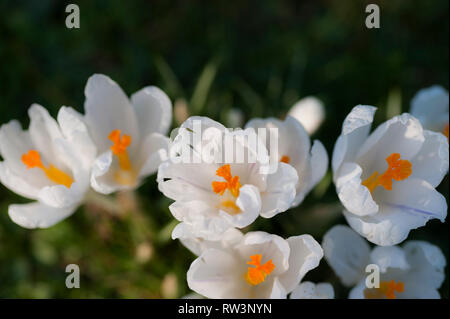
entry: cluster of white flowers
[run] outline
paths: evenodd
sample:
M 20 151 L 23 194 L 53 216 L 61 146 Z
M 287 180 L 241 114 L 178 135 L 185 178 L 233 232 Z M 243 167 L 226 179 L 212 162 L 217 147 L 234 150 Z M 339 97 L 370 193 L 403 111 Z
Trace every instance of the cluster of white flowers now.
M 438 290 L 444 279 L 445 258 L 437 247 L 425 242 L 411 241 L 400 247 L 394 246 L 404 241 L 411 230 L 423 226 L 431 219 L 445 220 L 447 213 L 446 199 L 435 189 L 447 173 L 449 165 L 448 142 L 448 94 L 443 88 L 436 86 L 420 91 L 411 101 L 411 112 L 391 118 L 370 133 L 376 107 L 360 105 L 355 107 L 346 118 L 334 148 L 332 159 L 333 178 L 346 220 L 351 227 L 335 226 L 324 237 L 322 246 L 309 234 L 292 236 L 286 239 L 260 231 L 240 232 L 260 217 L 271 218 L 301 204 L 305 197 L 324 176 L 328 169 L 328 155 L 322 143 L 316 140 L 311 144 L 310 135 L 317 130 L 326 115 L 323 104 L 314 97 L 305 98 L 294 105 L 284 121 L 273 118 L 250 120 L 243 129 L 232 130 L 209 118 L 193 116 L 187 119 L 170 139 L 166 136 L 172 121 L 172 103 L 164 92 L 153 86 L 144 88 L 128 98 L 116 83 L 104 75 L 94 75 L 88 80 L 85 90 L 85 115 L 80 114 L 70 107 L 62 107 L 55 121 L 42 106 L 34 104 L 29 110 L 30 126 L 26 132 L 16 120 L 0 127 L 0 181 L 11 190 L 35 202 L 9 206 L 9 215 L 14 222 L 26 228 L 47 228 L 71 215 L 91 191 L 107 194 L 138 187 L 146 177 L 156 172 L 159 191 L 174 201 L 168 208 L 179 223 L 172 232 L 172 238 L 177 239 L 197 256 L 187 272 L 187 284 L 195 292 L 209 298 L 334 298 L 334 288 L 328 283 L 301 282 L 307 272 L 317 267 L 323 256 L 345 286 L 353 286 L 349 298 L 439 298 Z M 378 288 L 366 288 L 365 269 L 371 263 L 381 268 L 381 282 Z M 275 139 L 267 139 L 266 133 L 274 128 L 277 133 Z M 231 141 L 234 146 L 232 155 L 225 146 Z M 370 250 L 369 245 L 360 235 L 378 246 Z

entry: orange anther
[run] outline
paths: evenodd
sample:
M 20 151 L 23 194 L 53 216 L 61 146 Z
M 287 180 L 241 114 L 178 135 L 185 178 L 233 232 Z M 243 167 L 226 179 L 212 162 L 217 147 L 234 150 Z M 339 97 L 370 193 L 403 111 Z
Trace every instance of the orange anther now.
M 28 153 L 23 154 L 21 160 L 22 158 L 22 162 L 26 165 L 28 169 L 36 167 L 42 168 L 43 166 L 40 156 L 40 154 L 35 150 L 29 150 Z
M 266 264 L 261 265 L 262 256 L 261 254 L 258 254 L 250 256 L 250 261 L 246 263 L 256 267 L 248 267 L 248 271 L 245 278 L 248 283 L 252 285 L 257 285 L 263 282 L 268 275 L 275 269 L 275 265 L 273 264 L 271 259 L 265 263 Z
M 131 144 L 131 137 L 128 135 L 123 135 L 121 138 L 121 131 L 116 129 L 111 132 L 108 137 L 114 144 L 110 147 L 110 148 L 116 156 L 117 155 L 124 153 L 129 145 Z
M 217 194 L 223 195 L 227 188 L 234 197 L 239 197 L 239 190 L 241 186 L 239 180 L 239 176 L 232 176 L 231 171 L 230 165 L 227 164 L 222 166 L 216 171 L 216 175 L 225 179 L 225 182 L 219 181 L 213 181 L 211 185 L 214 192 Z
M 280 160 L 280 162 L 286 163 L 289 164 L 290 162 L 290 157 L 286 155 L 283 155 Z
M 383 186 L 387 190 L 392 190 L 392 179 L 399 181 L 403 180 L 409 177 L 412 173 L 412 164 L 407 160 L 401 160 L 399 153 L 393 153 L 386 158 L 386 162 L 388 163 L 388 169 L 384 173 L 380 175 L 375 171 L 372 175 L 362 182 L 362 185 L 366 186 L 371 192 L 378 186 Z

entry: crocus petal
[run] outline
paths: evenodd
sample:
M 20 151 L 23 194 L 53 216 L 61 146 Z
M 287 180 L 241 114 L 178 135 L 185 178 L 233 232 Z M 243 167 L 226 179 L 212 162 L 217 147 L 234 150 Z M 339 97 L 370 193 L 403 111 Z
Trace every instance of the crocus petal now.
M 206 240 L 202 238 L 196 236 L 195 232 L 185 223 L 179 223 L 174 229 L 172 233 L 172 239 L 179 239 L 181 243 L 195 255 L 199 256 L 206 250 L 210 248 L 222 249 L 226 249 L 235 245 L 241 241 L 243 236 L 242 232 L 234 228 L 231 228 L 224 232 L 219 240 Z
M 364 168 L 367 177 L 375 171 L 382 172 L 387 168 L 385 160 L 388 156 L 394 153 L 400 153 L 402 159 L 411 160 L 418 154 L 425 140 L 422 127 L 419 121 L 409 114 L 405 113 L 401 115 L 396 116 L 378 126 L 362 145 L 357 154 L 356 162 Z
M 437 187 L 447 173 L 449 168 L 449 147 L 448 140 L 444 135 L 425 130 L 424 133 L 425 141 L 422 147 L 416 156 L 411 160 L 412 168 L 412 177 L 420 178 L 425 180 L 430 183 L 433 187 Z
M 87 170 L 90 170 L 97 153 L 97 149 L 91 138 L 87 127 L 84 120 L 83 116 L 72 108 L 63 106 L 58 113 L 57 120 L 61 129 L 62 134 L 72 148 L 83 168 Z
M 379 208 L 378 204 L 374 200 L 368 188 L 361 184 L 361 180 L 362 168 L 357 164 L 348 162 L 343 164 L 339 172 L 339 176 L 336 180 L 336 184 L 338 196 L 345 208 L 355 215 L 362 216 L 374 214 L 378 212 Z
M 248 261 L 251 255 L 260 254 L 265 258 L 272 259 L 275 268 L 271 274 L 271 276 L 276 276 L 282 274 L 290 267 L 289 263 L 290 259 L 290 247 L 287 241 L 279 236 L 260 231 L 246 233 L 241 244 L 236 247 L 242 260 Z
M 399 247 L 394 246 L 382 247 L 378 246 L 373 249 L 370 255 L 371 263 L 378 265 L 382 273 L 386 272 L 388 268 L 395 268 L 405 270 L 411 268 L 407 261 L 404 251 Z
M 300 282 L 307 272 L 317 267 L 323 255 L 323 250 L 317 241 L 311 235 L 301 235 L 299 236 L 292 236 L 287 239 L 290 249 L 289 262 L 289 266 L 288 270 L 279 276 L 279 280 L 284 287 L 287 293 L 291 292 Z
M 411 230 L 425 225 L 430 219 L 437 218 L 444 222 L 447 212 L 447 206 L 445 198 L 429 184 L 422 180 L 411 178 L 397 183 L 393 187 L 393 191 L 386 191 L 382 190 L 383 194 L 382 201 L 379 212 L 377 214 L 366 216 L 356 216 L 344 210 L 344 215 L 352 228 L 363 236 L 368 240 L 380 246 L 386 246 L 395 245 L 406 239 Z
M 298 181 L 298 176 L 296 170 L 290 165 L 283 163 L 279 163 L 277 171 L 274 173 L 269 175 L 267 179 L 267 190 L 261 195 L 262 203 L 261 217 L 270 218 L 290 208 L 295 197 L 296 193 L 296 185 Z
M 322 101 L 315 97 L 311 96 L 310 97 L 306 97 L 300 100 L 293 105 L 288 114 L 301 123 L 302 125 L 310 135 L 312 134 L 319 128 L 325 117 L 325 111 L 324 106 Z
M 227 251 L 215 249 L 206 249 L 191 265 L 187 273 L 187 282 L 190 289 L 208 298 L 218 299 L 221 298 L 247 298 L 249 288 L 243 289 L 246 283 L 244 279 L 240 280 L 236 280 L 236 275 L 240 270 L 240 265 L 234 256 Z M 242 285 L 237 284 L 242 281 Z
M 241 212 L 235 215 L 231 215 L 221 210 L 220 215 L 232 225 L 238 228 L 242 228 L 247 226 L 254 222 L 259 215 L 261 208 L 261 200 L 260 196 L 259 191 L 255 186 L 251 185 L 245 185 L 240 188 L 240 193 L 236 201 L 236 205 L 240 208 Z
M 353 162 L 359 149 L 366 139 L 370 131 L 374 115 L 376 108 L 372 106 L 362 105 L 358 105 L 352 109 L 352 110 L 347 116 L 343 124 L 342 133 L 337 140 L 333 150 L 332 165 L 333 172 L 335 176 L 342 163 L 348 161 Z
M 74 213 L 77 207 L 75 206 L 60 208 L 56 208 L 50 207 L 38 202 L 32 202 L 34 203 L 15 205 L 10 205 L 8 213 L 13 222 L 25 228 L 33 229 L 34 228 L 47 228 L 52 226 Z
M 302 283 L 296 287 L 290 295 L 290 299 L 334 299 L 334 290 L 331 284 L 327 283 L 323 283 L 315 284 L 311 282 L 307 281 Z
M 158 133 L 152 133 L 146 137 L 141 145 L 141 150 L 139 151 L 138 160 L 140 169 L 139 176 L 142 178 L 154 173 L 157 171 L 160 164 L 167 159 L 168 149 L 170 141 L 168 137 Z
M 311 149 L 311 159 L 310 159 L 312 170 L 312 176 L 310 184 L 310 189 L 312 189 L 318 182 L 322 180 L 328 168 L 328 155 L 326 150 L 322 143 L 315 139 L 313 145 Z
M 445 279 L 445 275 L 444 271 L 446 264 L 446 260 L 441 250 L 436 246 L 423 241 L 408 241 L 403 247 L 408 261 L 411 266 L 411 270 L 408 274 L 409 277 L 414 279 L 418 283 L 425 283 L 429 287 L 436 289 L 440 288 Z
M 33 144 L 40 153 L 43 158 L 57 167 L 61 169 L 67 168 L 67 164 L 62 160 L 64 153 L 54 148 L 54 141 L 63 139 L 63 136 L 57 122 L 53 119 L 45 108 L 37 104 L 33 104 L 29 109 L 28 112 L 30 119 L 29 133 Z
M 359 235 L 347 226 L 338 225 L 335 226 L 325 234 L 322 244 L 325 258 L 328 263 L 340 279 L 343 284 L 348 287 L 354 285 L 363 278 L 365 272 L 365 268 L 369 263 L 370 246 Z
M 20 195 L 26 197 L 30 199 L 38 199 L 39 195 L 40 187 L 37 187 L 29 183 L 29 181 L 24 177 L 16 175 L 8 166 L 5 162 L 0 162 L 0 182 L 11 190 Z
M 109 194 L 119 189 L 119 185 L 113 181 L 109 173 L 113 164 L 113 155 L 111 151 L 107 151 L 97 157 L 93 164 L 91 176 L 90 180 L 91 186 L 94 190 L 100 193 L 105 194 Z
M 95 74 L 88 79 L 85 90 L 85 117 L 92 137 L 98 148 L 98 153 L 103 153 L 109 149 L 111 142 L 108 137 L 113 130 L 120 129 L 122 134 L 126 134 L 132 136 L 131 153 L 139 144 L 138 124 L 134 109 L 131 105 L 128 98 L 121 89 L 118 84 L 105 75 Z
M 131 100 L 136 112 L 138 124 L 140 131 L 140 136 L 146 136 L 152 133 L 157 133 L 166 134 L 171 124 L 172 118 L 172 104 L 168 96 L 160 89 L 154 86 L 148 86 L 131 95 Z
M 410 113 L 421 121 L 422 125 L 427 129 L 440 132 L 448 122 L 449 114 L 449 96 L 447 91 L 443 87 L 436 85 L 421 90 L 415 95 L 411 101 Z

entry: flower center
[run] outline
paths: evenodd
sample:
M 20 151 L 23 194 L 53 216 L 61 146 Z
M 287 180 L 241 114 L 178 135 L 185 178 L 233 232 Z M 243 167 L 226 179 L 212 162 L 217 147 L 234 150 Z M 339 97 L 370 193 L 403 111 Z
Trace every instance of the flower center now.
M 392 299 L 396 299 L 395 291 L 396 292 L 400 293 L 404 292 L 404 283 L 399 281 L 397 283 L 393 280 L 389 281 L 384 281 L 380 282 L 380 287 L 378 288 L 370 288 L 372 289 L 366 288 L 364 291 L 364 297 L 367 299 L 385 299 L 383 298 Z
M 261 265 L 262 255 L 260 254 L 250 256 L 250 261 L 247 262 L 248 265 L 256 266 L 254 267 L 248 267 L 248 270 L 245 276 L 245 280 L 251 285 L 255 286 L 265 281 L 265 278 L 275 269 L 275 265 L 273 264 L 271 259 L 265 263 L 266 264 Z
M 125 134 L 121 136 L 121 130 L 116 129 L 109 134 L 108 139 L 114 143 L 110 148 L 113 153 L 117 158 L 119 163 L 119 170 L 115 173 L 114 177 L 117 182 L 122 185 L 133 185 L 136 180 L 136 173 L 132 166 L 127 150 L 132 141 L 131 136 Z
M 239 181 L 239 176 L 232 176 L 230 166 L 231 165 L 227 164 L 222 166 L 216 171 L 216 175 L 226 180 L 224 181 L 213 181 L 211 185 L 214 192 L 222 197 L 219 207 L 221 209 L 232 215 L 240 213 L 240 208 L 235 204 L 236 199 L 239 195 L 241 185 Z
M 35 168 L 39 168 L 46 174 L 47 178 L 54 182 L 54 183 L 66 186 L 69 189 L 74 181 L 71 176 L 60 170 L 51 164 L 47 167 L 42 163 L 39 152 L 35 150 L 29 150 L 29 152 L 22 155 L 21 159 L 23 163 L 27 166 L 27 169 Z
M 362 182 L 362 185 L 366 186 L 371 192 L 378 186 L 383 186 L 387 190 L 392 190 L 392 179 L 399 181 L 403 180 L 407 178 L 411 175 L 412 171 L 412 164 L 407 160 L 400 160 L 400 153 L 393 153 L 387 157 L 386 160 L 388 164 L 388 168 L 381 176 L 376 170 L 372 175 Z
M 443 133 L 449 140 L 449 123 L 447 123 L 443 131 Z
M 288 164 L 289 164 L 291 159 L 290 158 L 289 156 L 285 155 L 283 155 L 280 160 L 280 162 L 282 162 Z

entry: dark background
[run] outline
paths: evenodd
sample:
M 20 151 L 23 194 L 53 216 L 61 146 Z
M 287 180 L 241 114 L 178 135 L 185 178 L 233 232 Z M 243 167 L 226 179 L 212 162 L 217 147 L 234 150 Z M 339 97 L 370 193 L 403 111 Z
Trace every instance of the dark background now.
M 0 125 L 16 118 L 28 127 L 27 109 L 34 102 L 42 104 L 55 116 L 61 105 L 69 105 L 83 112 L 84 87 L 89 76 L 95 73 L 104 73 L 119 83 L 128 95 L 147 85 L 156 85 L 162 88 L 177 106 L 177 112 L 207 116 L 227 124 L 227 115 L 231 107 L 242 110 L 245 118 L 274 116 L 282 118 L 299 98 L 313 94 L 325 102 L 327 118 L 314 137 L 322 141 L 330 154 L 346 114 L 357 104 L 378 105 L 376 124 L 409 108 L 409 103 L 415 91 L 437 83 L 448 89 L 448 1 L 348 1 L 134 1 L 0 1 Z M 167 207 L 171 202 L 158 192 L 154 175 L 135 193 L 123 193 L 116 196 L 87 203 L 72 217 L 47 230 L 25 230 L 10 221 L 6 211 L 9 204 L 27 201 L 0 185 L 0 298 L 75 298 L 172 298 L 189 294 L 185 274 L 195 256 L 169 237 L 175 223 Z M 334 224 L 345 223 L 329 174 L 312 192 L 301 206 L 268 220 L 259 219 L 250 227 L 286 236 L 310 233 L 320 242 L 324 233 Z M 448 224 L 433 220 L 425 227 L 411 232 L 409 239 L 423 239 L 441 247 L 448 261 L 449 241 Z M 338 298 L 346 298 L 347 292 L 323 260 L 320 267 L 310 272 L 305 280 L 332 282 Z M 365 8 L 368 3 L 377 3 L 381 10 L 381 29 L 365 28 Z M 81 270 L 81 288 L 69 290 L 65 286 L 65 265 L 77 263 Z M 81 16 L 81 29 L 67 29 L 65 7 L 70 3 L 79 4 Z M 438 189 L 449 199 L 448 175 Z M 441 289 L 442 296 L 448 298 L 448 277 Z M 172 126 L 179 126 L 177 115 Z

